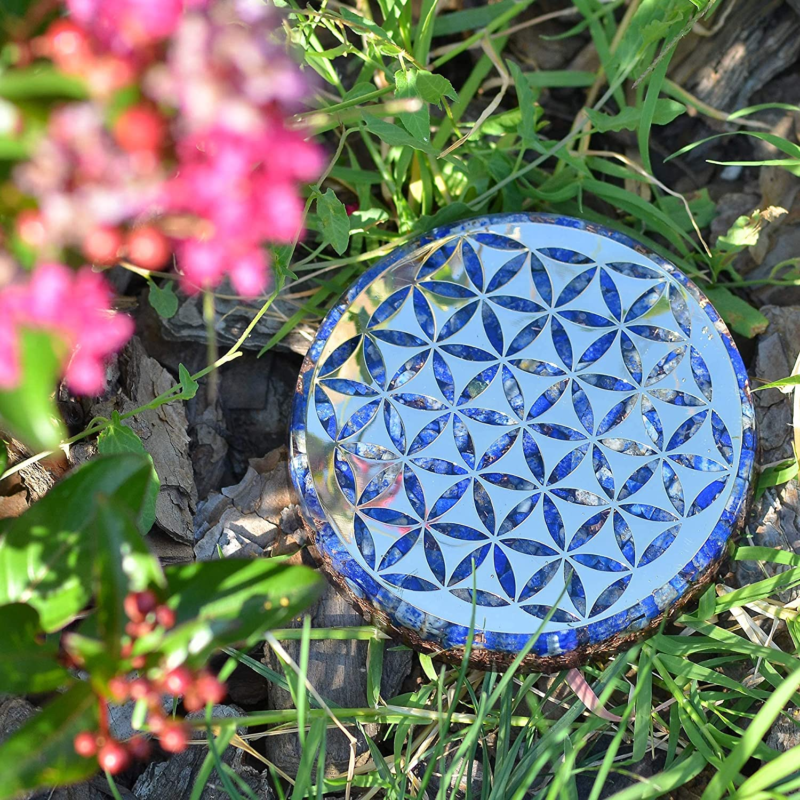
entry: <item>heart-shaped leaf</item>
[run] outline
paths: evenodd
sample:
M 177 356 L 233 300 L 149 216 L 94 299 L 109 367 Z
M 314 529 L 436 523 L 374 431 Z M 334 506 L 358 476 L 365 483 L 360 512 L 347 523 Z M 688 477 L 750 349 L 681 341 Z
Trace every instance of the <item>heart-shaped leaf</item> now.
M 19 603 L 0 607 L 0 684 L 6 692 L 21 693 L 39 693 L 55 689 L 70 679 L 70 674 L 57 662 L 58 644 L 55 640 L 39 640 L 42 632 L 38 614 L 32 606 Z
M 97 761 L 77 755 L 72 741 L 79 732 L 97 729 L 97 701 L 89 684 L 81 682 L 73 686 L 17 731 L 0 748 L 0 798 L 18 797 L 23 792 L 47 785 L 64 785 L 78 782 L 91 776 L 97 769 Z
M 155 521 L 157 500 L 160 488 L 160 481 L 151 456 L 147 453 L 141 440 L 133 430 L 122 423 L 117 412 L 113 412 L 111 424 L 101 432 L 98 438 L 98 452 L 102 455 L 111 455 L 123 453 L 131 453 L 144 454 L 151 466 L 151 479 L 148 490 L 146 500 L 138 521 L 140 529 L 144 534 L 148 533 Z
M 55 448 L 64 437 L 64 430 L 54 402 L 54 393 L 63 362 L 59 349 L 59 340 L 51 334 L 40 331 L 23 330 L 20 335 L 19 355 L 21 376 L 18 386 L 12 390 L 0 392 L 0 427 L 19 439 L 32 449 L 39 451 Z
M 92 595 L 93 538 L 87 530 L 95 515 L 98 495 L 112 496 L 135 516 L 141 515 L 151 477 L 151 465 L 142 455 L 126 454 L 98 458 L 81 467 L 55 487 L 21 516 L 6 523 L 0 536 L 0 605 L 18 602 L 28 603 L 39 612 L 43 629 L 48 632 L 59 630 L 84 608 Z
M 250 641 L 268 629 L 283 625 L 320 597 L 324 582 L 316 572 L 305 567 L 288 565 L 284 560 L 274 559 L 242 560 L 230 559 L 166 567 L 168 605 L 176 612 L 176 626 L 168 631 L 158 630 L 139 639 L 134 648 L 134 655 L 158 650 L 164 654 L 169 667 L 186 662 L 201 665 L 213 651 L 228 645 Z

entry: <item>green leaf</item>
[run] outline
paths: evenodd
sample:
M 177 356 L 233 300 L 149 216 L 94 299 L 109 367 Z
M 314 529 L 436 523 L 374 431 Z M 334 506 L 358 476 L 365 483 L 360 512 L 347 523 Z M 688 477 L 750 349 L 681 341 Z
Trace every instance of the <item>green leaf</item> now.
M 330 188 L 317 198 L 317 211 L 325 240 L 332 245 L 337 254 L 341 255 L 347 250 L 350 234 L 350 222 L 344 205 Z
M 419 101 L 420 108 L 415 111 L 406 111 L 399 114 L 401 121 L 408 132 L 416 138 L 426 142 L 430 142 L 430 115 L 428 105 L 423 102 L 417 86 L 419 71 L 411 69 L 406 70 L 400 69 L 395 72 L 395 97 L 402 99 L 415 99 Z
M 385 646 L 385 639 L 371 639 L 368 644 L 367 657 L 367 698 L 369 703 L 373 708 L 377 708 L 380 700 L 381 680 L 383 669 Z
M 92 675 L 103 679 L 107 679 L 120 672 L 120 666 L 119 659 L 108 650 L 105 643 L 96 637 L 98 636 L 96 620 L 94 616 L 89 616 L 82 624 L 79 632 L 69 631 L 62 634 L 63 649 L 81 663 L 84 669 Z M 87 631 L 86 635 L 82 631 Z
M 794 105 L 783 103 L 763 103 L 738 110 L 728 115 L 727 120 L 730 121 L 764 110 L 783 110 L 793 112 L 800 112 L 800 107 Z
M 141 456 L 127 454 L 100 457 L 82 466 L 58 484 L 45 496 L 19 517 L 5 523 L 0 541 L 0 605 L 19 602 L 29 603 L 39 612 L 43 629 L 48 632 L 56 631 L 72 620 L 88 604 L 92 591 L 91 580 L 94 551 L 92 539 L 86 530 L 93 520 L 96 500 L 99 495 L 114 496 L 135 515 L 139 515 L 145 502 L 151 474 L 151 464 Z
M 174 283 L 171 281 L 166 281 L 161 287 L 155 281 L 149 280 L 149 286 L 148 299 L 150 304 L 155 310 L 159 316 L 165 319 L 170 319 L 177 313 L 179 302 L 174 290 Z
M 700 229 L 709 225 L 716 214 L 716 205 L 710 197 L 707 188 L 703 189 L 686 198 L 695 221 Z M 691 232 L 693 227 L 685 206 L 680 198 L 670 195 L 662 195 L 657 201 L 659 208 L 667 214 L 686 232 Z
M 475 213 L 467 204 L 457 201 L 444 206 L 434 215 L 424 215 L 419 218 L 415 227 L 415 232 L 426 232 L 437 227 L 469 217 Z
M 85 99 L 88 95 L 85 84 L 77 79 L 59 72 L 49 65 L 36 64 L 37 66 L 24 69 L 9 70 L 0 74 L 0 97 L 10 100 L 15 101 L 37 98 L 58 98 Z
M 250 640 L 264 631 L 286 623 L 320 596 L 324 583 L 317 573 L 305 567 L 289 565 L 278 559 L 241 560 L 228 559 L 216 561 L 166 567 L 168 604 L 176 613 L 176 626 L 168 632 L 157 632 L 139 640 L 135 652 L 149 652 L 157 648 L 165 655 L 170 664 L 179 664 L 187 660 L 198 665 L 204 662 L 210 653 L 221 647 Z
M 741 135 L 759 139 L 766 142 L 793 159 L 800 159 L 800 146 L 776 134 L 754 131 L 731 131 L 731 132 L 716 134 L 695 142 L 685 146 L 666 158 L 665 162 L 684 154 L 706 143 L 724 136 L 728 136 Z M 760 162 L 747 162 L 750 163 L 762 163 Z
M 0 475 L 6 470 L 8 461 L 7 444 L 0 438 Z
M 20 360 L 21 376 L 19 385 L 13 390 L 0 392 L 0 426 L 34 450 L 38 451 L 54 449 L 64 437 L 64 430 L 54 402 L 54 394 L 63 361 L 57 350 L 61 344 L 57 338 L 51 334 L 40 331 L 23 330 L 20 337 Z
M 189 400 L 194 398 L 198 390 L 199 386 L 198 382 L 194 379 L 188 369 L 183 364 L 179 364 L 179 382 L 181 386 L 181 391 L 174 399 Z
M 771 487 L 781 485 L 797 477 L 799 470 L 798 463 L 795 458 L 791 458 L 762 470 L 759 476 L 756 492 L 756 499 L 762 496 L 766 490 Z M 795 376 L 797 379 L 797 383 L 800 383 L 800 376 Z
M 58 643 L 55 639 L 43 640 L 39 614 L 32 606 L 20 603 L 0 607 L 0 684 L 4 691 L 18 694 L 46 692 L 57 688 L 71 679 L 70 674 L 58 662 Z
M 524 142 L 532 142 L 536 137 L 536 113 L 535 109 L 536 101 L 532 88 L 526 79 L 521 69 L 516 62 L 508 60 L 507 64 L 513 78 L 516 89 L 518 101 L 521 113 L 521 122 L 519 126 L 519 133 Z
M 139 591 L 147 587 L 151 582 L 163 584 L 164 580 L 158 561 L 150 554 L 127 508 L 119 502 L 101 495 L 96 498 L 97 511 L 90 528 L 93 535 L 95 551 L 94 572 L 96 583 L 97 608 L 95 614 L 95 620 L 98 632 L 112 658 L 117 659 L 127 619 L 123 606 L 125 597 L 132 591 Z
M 156 505 L 160 487 L 160 481 L 151 456 L 145 449 L 143 444 L 137 434 L 130 428 L 122 423 L 117 412 L 113 412 L 111 424 L 101 432 L 98 438 L 98 452 L 102 455 L 111 455 L 123 453 L 134 453 L 144 455 L 151 465 L 151 478 L 145 503 L 138 519 L 139 528 L 143 534 L 147 534 L 154 524 L 156 515 Z
M 736 332 L 746 337 L 751 338 L 762 333 L 767 329 L 769 322 L 767 318 L 756 309 L 726 288 L 705 289 L 705 293 L 725 322 Z
M 534 88 L 564 88 L 587 87 L 592 86 L 595 81 L 596 76 L 594 72 L 575 70 L 539 70 L 537 71 L 524 73 L 527 82 Z
M 362 111 L 362 117 L 368 130 L 375 135 L 382 141 L 391 146 L 408 147 L 433 155 L 437 152 L 431 144 L 413 136 L 398 126 L 372 114 Z
M 416 80 L 416 87 L 420 97 L 426 102 L 440 105 L 443 98 L 447 97 L 453 101 L 457 101 L 457 93 L 449 80 L 441 75 L 422 70 L 417 73 Z
M 784 378 L 764 384 L 758 386 L 753 389 L 753 391 L 758 391 L 775 388 L 780 388 L 799 385 L 800 383 L 800 375 L 791 375 Z
M 431 657 L 426 654 L 419 654 L 419 660 L 423 671 L 428 679 L 434 682 L 438 681 L 438 675 L 432 661 Z
M 635 130 L 640 123 L 642 111 L 641 107 L 630 106 L 619 113 L 613 116 L 589 108 L 583 109 L 596 130 L 601 133 L 610 131 Z M 658 99 L 655 108 L 652 119 L 652 124 L 665 125 L 672 121 L 686 111 L 686 107 L 682 103 L 669 99 Z
M 434 37 L 447 36 L 469 30 L 477 30 L 483 28 L 493 21 L 499 15 L 512 9 L 518 0 L 503 0 L 493 4 L 488 4 L 440 15 L 435 21 L 433 31 Z
M 79 732 L 97 729 L 97 701 L 89 684 L 81 681 L 56 699 L 11 736 L 0 748 L 0 798 L 13 798 L 24 792 L 45 786 L 66 785 L 88 778 L 97 771 L 97 760 L 78 756 L 72 743 Z
M 788 676 L 780 686 L 776 689 L 754 717 L 733 749 L 725 759 L 720 769 L 714 774 L 706 788 L 703 797 L 707 800 L 717 800 L 727 793 L 728 787 L 742 771 L 746 764 L 766 735 L 784 707 L 791 702 L 794 693 L 800 685 L 800 669 L 797 669 Z

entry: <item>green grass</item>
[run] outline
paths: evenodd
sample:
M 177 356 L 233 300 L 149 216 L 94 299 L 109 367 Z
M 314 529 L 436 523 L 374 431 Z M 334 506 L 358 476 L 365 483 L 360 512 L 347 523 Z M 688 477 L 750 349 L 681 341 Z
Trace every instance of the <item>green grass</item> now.
M 507 0 L 462 11 L 440 13 L 435 0 L 422 0 L 413 19 L 410 3 L 380 0 L 349 6 L 323 1 L 304 6 L 284 0 L 282 15 L 289 38 L 318 80 L 316 109 L 300 116 L 329 144 L 330 164 L 307 200 L 307 240 L 276 254 L 280 285 L 297 310 L 265 349 L 273 346 L 301 320 L 318 321 L 335 298 L 374 260 L 434 225 L 482 213 L 533 210 L 584 216 L 636 237 L 699 281 L 736 333 L 749 337 L 763 330 L 767 321 L 732 290 L 749 284 L 733 268 L 734 255 L 759 237 L 758 218 L 743 217 L 713 249 L 702 236 L 716 210 L 705 190 L 684 198 L 653 176 L 652 130 L 692 107 L 701 115 L 731 121 L 731 130 L 772 142 L 784 156 L 775 163 L 795 172 L 800 168 L 800 147 L 753 127 L 752 108 L 730 114 L 708 107 L 667 78 L 676 43 L 698 22 L 711 27 L 719 15 L 721 0 L 614 0 L 575 0 L 565 37 L 588 33 L 600 62 L 597 71 L 536 71 L 507 59 L 508 30 L 537 9 L 531 0 Z M 786 570 L 745 588 L 710 587 L 692 613 L 625 653 L 581 670 L 595 697 L 587 708 L 569 688 L 576 676 L 560 672 L 546 688 L 541 676 L 444 667 L 420 656 L 425 679 L 415 692 L 398 698 L 380 697 L 378 682 L 387 638 L 373 627 L 275 632 L 269 643 L 280 652 L 279 640 L 302 637 L 299 664 L 284 662 L 281 674 L 234 650 L 228 668 L 240 662 L 292 694 L 296 708 L 216 721 L 216 739 L 193 797 L 197 797 L 237 724 L 249 728 L 243 739 L 257 747 L 266 725 L 271 735 L 299 730 L 305 747 L 298 777 L 274 775 L 281 798 L 357 795 L 364 798 L 454 797 L 461 782 L 467 797 L 495 800 L 600 797 L 607 780 L 616 773 L 633 779 L 615 800 L 674 797 L 783 798 L 800 790 L 800 749 L 780 756 L 762 741 L 773 722 L 799 700 L 797 611 L 776 600 L 778 593 L 800 584 L 800 557 L 764 548 L 740 547 L 734 558 L 781 563 Z M 344 710 L 325 702 L 325 687 L 308 687 L 306 673 L 309 642 L 322 637 L 368 640 L 369 706 Z M 325 729 L 379 723 L 368 763 L 337 777 L 323 775 Z M 571 91 L 581 106 L 573 120 L 550 118 L 544 96 L 550 90 Z M 637 145 L 635 154 L 610 145 L 602 132 L 632 130 Z M 664 760 L 660 774 L 641 780 L 633 771 L 638 762 L 655 755 Z M 764 473 L 761 489 L 797 474 L 791 462 Z M 252 796 L 226 767 L 221 778 L 230 797 Z M 769 282 L 795 285 L 795 261 L 781 265 Z M 472 793 L 466 769 L 474 761 L 484 770 L 480 794 Z M 358 211 L 348 218 L 344 203 L 357 203 Z

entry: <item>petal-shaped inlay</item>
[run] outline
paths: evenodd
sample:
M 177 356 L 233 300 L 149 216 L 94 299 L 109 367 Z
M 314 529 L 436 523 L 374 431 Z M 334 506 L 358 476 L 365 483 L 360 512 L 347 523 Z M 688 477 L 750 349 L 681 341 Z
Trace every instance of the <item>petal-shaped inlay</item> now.
M 386 343 L 400 347 L 423 347 L 426 343 L 424 340 L 415 335 L 402 331 L 387 329 L 372 329 L 372 336 Z
M 415 287 L 413 293 L 413 306 L 418 323 L 425 334 L 432 341 L 435 336 L 435 325 L 433 313 L 430 304 L 420 289 Z
M 698 387 L 708 401 L 711 402 L 713 398 L 713 393 L 711 376 L 707 366 L 704 360 L 696 348 L 692 345 L 690 358 L 691 370 Z
M 479 470 L 484 470 L 501 458 L 509 451 L 515 442 L 519 433 L 519 428 L 511 431 L 504 433 L 489 446 L 481 458 L 476 469 Z
M 571 552 L 581 547 L 593 539 L 600 531 L 610 515 L 610 509 L 604 509 L 604 510 L 592 516 L 580 526 L 570 541 L 568 549 Z
M 437 499 L 428 515 L 428 520 L 434 520 L 449 512 L 468 490 L 471 480 L 467 478 L 458 482 L 443 492 L 441 496 Z
M 360 407 L 347 421 L 340 432 L 339 439 L 344 440 L 356 434 L 370 422 L 377 414 L 382 402 L 380 398 L 374 400 Z
M 631 581 L 632 575 L 629 574 L 624 576 L 611 584 L 605 589 L 601 593 L 593 605 L 589 613 L 589 618 L 592 618 L 606 611 L 619 600 L 627 587 Z
M 327 389 L 347 396 L 362 397 L 374 397 L 377 393 L 374 389 L 360 382 L 348 379 L 332 378 L 320 380 L 320 385 Z
M 543 498 L 543 511 L 545 524 L 553 540 L 559 549 L 563 550 L 565 546 L 565 529 L 562 517 L 555 503 L 546 494 Z
M 489 282 L 486 289 L 486 293 L 492 293 L 504 286 L 519 273 L 527 260 L 529 254 L 527 251 L 514 256 L 502 266 L 495 274 Z
M 415 471 L 409 465 L 405 465 L 403 474 L 404 486 L 406 495 L 415 512 L 421 520 L 426 516 L 426 504 L 422 485 Z
M 399 367 L 391 379 L 388 386 L 389 391 L 395 391 L 409 382 L 421 371 L 427 362 L 430 351 L 425 351 L 415 355 L 410 358 Z
M 547 586 L 558 571 L 561 561 L 555 560 L 545 565 L 536 571 L 527 582 L 523 588 L 517 602 L 523 602 L 531 598 Z
M 680 530 L 681 525 L 676 525 L 667 529 L 661 533 L 648 545 L 638 563 L 638 567 L 646 566 L 662 556 L 667 549 L 673 544 Z
M 364 523 L 360 516 L 356 515 L 354 518 L 354 533 L 357 545 L 362 556 L 365 562 L 370 569 L 375 569 L 375 545 L 370 531 L 368 525 Z
M 378 571 L 391 567 L 407 555 L 416 543 L 421 532 L 421 528 L 416 528 L 404 535 L 392 545 L 382 558 L 378 568 Z M 382 509 L 371 509 L 371 511 L 384 510 Z
M 645 382 L 645 386 L 649 387 L 664 379 L 672 373 L 680 364 L 685 354 L 686 350 L 686 346 L 680 346 L 670 351 L 660 359 L 650 371 Z
M 457 401 L 457 405 L 461 406 L 473 400 L 482 394 L 492 383 L 500 368 L 499 364 L 495 364 L 479 372 L 468 382 Z
M 410 446 L 408 451 L 408 455 L 413 455 L 431 445 L 442 433 L 446 427 L 451 415 L 448 413 L 440 416 L 425 425 L 415 437 Z

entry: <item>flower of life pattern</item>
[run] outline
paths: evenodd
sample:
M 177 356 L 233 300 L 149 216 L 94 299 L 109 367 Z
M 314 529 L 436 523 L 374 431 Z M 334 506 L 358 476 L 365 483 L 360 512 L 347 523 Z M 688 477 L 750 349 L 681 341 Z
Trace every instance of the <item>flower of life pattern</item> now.
M 614 239 L 585 230 L 532 221 L 466 227 L 414 251 L 377 274 L 339 309 L 333 325 L 322 329 L 305 397 L 302 443 L 315 496 L 315 526 L 330 524 L 344 551 L 374 583 L 428 617 L 464 627 L 476 607 L 476 627 L 506 634 L 531 635 L 548 617 L 547 632 L 593 628 L 595 640 L 605 621 L 654 597 L 659 611 L 676 597 L 668 584 L 703 548 L 739 486 L 744 431 L 739 362 L 734 364 L 725 337 L 677 270 Z

